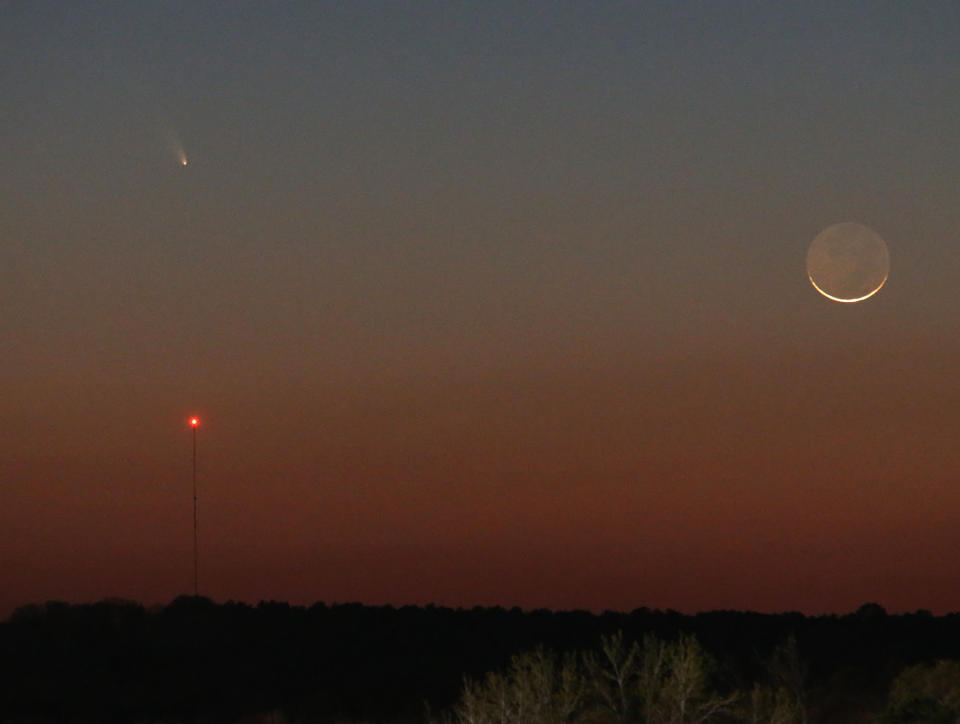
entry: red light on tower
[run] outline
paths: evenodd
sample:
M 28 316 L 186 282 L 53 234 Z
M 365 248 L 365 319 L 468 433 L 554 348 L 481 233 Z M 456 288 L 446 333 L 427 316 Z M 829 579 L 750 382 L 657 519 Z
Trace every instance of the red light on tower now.
M 199 422 L 200 422 L 198 417 L 191 417 L 189 421 L 189 423 L 192 427 L 196 428 L 199 424 Z

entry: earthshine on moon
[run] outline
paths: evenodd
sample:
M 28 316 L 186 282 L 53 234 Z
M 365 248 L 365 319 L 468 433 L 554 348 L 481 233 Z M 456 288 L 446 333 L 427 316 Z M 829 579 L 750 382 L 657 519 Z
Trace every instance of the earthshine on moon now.
M 830 300 L 845 303 L 853 303 L 865 300 L 877 293 L 887 280 L 890 262 L 887 246 L 883 239 L 871 229 L 858 223 L 844 222 L 829 227 L 820 232 L 811 242 L 807 256 L 807 271 L 809 279 L 816 290 Z

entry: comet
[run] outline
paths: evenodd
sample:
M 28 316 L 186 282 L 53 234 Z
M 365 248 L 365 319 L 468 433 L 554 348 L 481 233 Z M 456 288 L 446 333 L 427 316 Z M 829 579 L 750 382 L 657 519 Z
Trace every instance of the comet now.
M 188 166 L 188 159 L 182 142 L 179 135 L 176 131 L 171 129 L 166 132 L 168 147 L 175 157 L 179 166 L 184 167 Z

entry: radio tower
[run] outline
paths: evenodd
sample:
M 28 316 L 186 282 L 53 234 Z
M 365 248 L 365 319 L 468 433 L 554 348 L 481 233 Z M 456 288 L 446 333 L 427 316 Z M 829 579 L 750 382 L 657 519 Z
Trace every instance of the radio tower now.
M 194 595 L 199 597 L 199 569 L 198 544 L 199 522 L 198 496 L 197 479 L 197 432 L 200 422 L 198 416 L 193 416 L 188 420 L 192 430 L 192 476 L 193 498 L 193 557 L 194 579 Z

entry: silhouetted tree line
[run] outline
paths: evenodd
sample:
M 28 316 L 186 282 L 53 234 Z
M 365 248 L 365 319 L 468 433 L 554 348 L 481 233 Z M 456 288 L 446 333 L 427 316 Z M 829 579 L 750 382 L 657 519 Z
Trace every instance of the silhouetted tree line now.
M 323 722 L 392 722 L 456 721 L 534 724 L 539 721 L 680 722 L 695 721 L 827 724 L 834 722 L 957 722 L 960 715 L 960 613 L 936 617 L 927 612 L 892 616 L 873 603 L 847 615 L 807 617 L 795 612 L 775 615 L 728 611 L 689 615 L 641 608 L 628 613 L 525 611 L 516 608 L 372 607 L 355 604 L 295 606 L 277 602 L 216 604 L 202 597 L 180 597 L 165 607 L 147 609 L 136 603 L 112 600 L 81 606 L 55 602 L 20 607 L 0 628 L 0 722 Z M 528 704 L 540 690 L 540 720 L 527 712 L 526 718 L 468 718 L 487 699 L 505 701 L 510 689 Z

